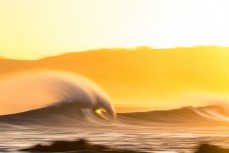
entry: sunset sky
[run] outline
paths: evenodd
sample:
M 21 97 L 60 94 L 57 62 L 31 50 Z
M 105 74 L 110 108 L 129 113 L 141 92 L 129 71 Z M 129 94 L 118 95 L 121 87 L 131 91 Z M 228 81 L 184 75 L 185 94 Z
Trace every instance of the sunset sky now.
M 195 47 L 185 48 L 163 49 L 152 49 L 140 47 L 133 51 L 126 49 L 103 49 L 93 50 L 86 52 L 80 52 L 70 53 L 52 57 L 45 58 L 38 60 L 14 60 L 0 59 L 0 103 L 3 102 L 8 103 L 7 100 L 2 100 L 1 98 L 5 96 L 8 99 L 25 99 L 16 97 L 16 95 L 27 97 L 27 90 L 21 90 L 20 86 L 17 86 L 24 95 L 22 93 L 18 94 L 18 90 L 14 87 L 7 90 L 4 86 L 5 79 L 16 77 L 21 74 L 39 70 L 48 71 L 58 71 L 83 75 L 92 80 L 104 89 L 111 98 L 113 103 L 118 111 L 139 111 L 146 110 L 176 108 L 186 106 L 199 106 L 229 102 L 229 73 L 228 69 L 229 61 L 229 47 L 216 47 L 211 46 L 207 47 Z M 38 102 L 44 96 L 36 96 Z M 32 82 L 29 82 L 23 86 L 31 86 Z M 35 89 L 31 87 L 31 92 Z M 37 91 L 35 95 L 40 95 Z M 21 104 L 16 106 L 21 108 Z
M 0 0 L 0 56 L 5 58 L 26 59 L 35 59 L 47 56 L 54 55 L 68 51 L 78 51 L 99 48 L 127 47 L 144 46 L 150 46 L 156 48 L 167 48 L 181 46 L 212 45 L 229 46 L 229 19 L 227 15 L 229 14 L 229 0 Z
M 228 0 L 0 0 L 0 77 L 13 73 L 34 70 L 57 70 L 78 73 L 98 83 L 111 97 L 116 105 L 144 105 L 144 107 L 174 107 L 191 105 L 196 106 L 211 101 L 229 101 L 229 74 L 228 70 L 229 60 L 229 17 Z M 15 59 L 24 59 L 20 61 L 2 59 L 4 58 Z M 67 52 L 77 52 L 65 54 Z M 53 57 L 47 56 L 60 55 Z

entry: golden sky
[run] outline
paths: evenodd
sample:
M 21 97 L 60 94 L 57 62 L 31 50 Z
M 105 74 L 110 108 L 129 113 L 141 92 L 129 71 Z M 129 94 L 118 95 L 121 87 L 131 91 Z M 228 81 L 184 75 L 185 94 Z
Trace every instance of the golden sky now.
M 99 48 L 147 46 L 151 46 L 157 48 L 167 48 L 181 46 L 212 45 L 229 46 L 229 20 L 228 16 L 229 12 L 228 8 L 229 4 L 229 0 L 0 0 L 0 55 L 7 58 L 26 59 L 34 59 L 46 56 L 53 55 L 69 51 L 78 51 Z
M 229 102 L 229 72 L 228 68 L 229 62 L 229 47 L 212 47 L 193 47 L 185 48 L 163 49 L 153 49 L 141 47 L 131 51 L 127 49 L 101 49 L 84 52 L 79 52 L 71 53 L 45 58 L 38 60 L 18 60 L 0 59 L 0 94 L 5 96 L 4 91 L 17 92 L 15 89 L 7 90 L 2 85 L 1 79 L 5 83 L 4 78 L 17 77 L 18 73 L 28 72 L 33 71 L 61 71 L 79 74 L 91 79 L 104 89 L 109 95 L 118 111 L 122 110 L 127 111 L 127 105 L 129 110 L 134 111 L 170 108 L 174 108 L 186 106 L 196 106 L 214 104 L 225 102 Z M 20 99 L 16 97 L 6 96 L 11 98 Z M 29 83 L 24 86 L 32 86 Z M 26 95 L 28 90 L 24 90 Z

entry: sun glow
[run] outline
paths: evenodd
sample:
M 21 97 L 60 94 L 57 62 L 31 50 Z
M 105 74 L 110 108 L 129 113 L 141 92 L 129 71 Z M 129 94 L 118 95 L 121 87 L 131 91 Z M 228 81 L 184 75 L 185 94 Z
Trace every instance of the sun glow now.
M 95 113 L 103 119 L 105 120 L 109 120 L 113 119 L 111 115 L 110 117 L 109 115 L 105 109 L 101 108 L 98 109 L 97 110 L 96 108 Z
M 210 45 L 215 45 L 228 46 L 229 34 L 229 18 L 225 15 L 229 14 L 228 6 L 229 2 L 226 0 L 167 0 L 127 0 L 123 1 L 119 0 L 76 0 L 36 0 L 32 1 L 28 0 L 0 0 L 0 56 L 11 58 L 33 59 L 56 54 L 67 51 L 79 51 L 97 48 L 118 47 L 151 46 L 157 48 L 167 48 L 181 46 Z

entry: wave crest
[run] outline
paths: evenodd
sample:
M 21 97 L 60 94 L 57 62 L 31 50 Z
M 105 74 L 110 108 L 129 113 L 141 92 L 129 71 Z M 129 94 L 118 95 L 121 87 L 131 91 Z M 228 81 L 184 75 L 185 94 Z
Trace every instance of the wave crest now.
M 69 116 L 73 112 L 75 119 L 86 118 L 89 114 L 88 112 L 92 112 L 94 116 L 99 116 L 104 119 L 111 119 L 116 118 L 116 114 L 110 99 L 108 95 L 97 85 L 93 82 L 81 76 L 73 74 L 61 72 L 33 72 L 35 73 L 30 73 L 18 75 L 14 77 L 3 80 L 0 83 L 0 114 L 4 115 L 17 113 L 22 114 L 40 114 L 39 119 L 45 114 L 46 116 L 51 113 L 56 113 L 56 115 Z M 97 111 L 102 109 L 101 113 L 96 113 Z M 62 115 L 64 111 L 66 114 Z M 22 112 L 28 112 L 26 113 L 20 113 Z

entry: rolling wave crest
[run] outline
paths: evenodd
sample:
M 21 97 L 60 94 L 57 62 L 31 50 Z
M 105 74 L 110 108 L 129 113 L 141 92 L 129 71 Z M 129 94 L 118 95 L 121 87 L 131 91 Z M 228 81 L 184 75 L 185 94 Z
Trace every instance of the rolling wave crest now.
M 60 120 L 66 122 L 70 120 L 73 121 L 86 121 L 84 120 L 96 121 L 98 117 L 106 120 L 116 118 L 116 114 L 110 99 L 106 93 L 93 82 L 81 76 L 60 72 L 37 72 L 35 73 L 23 74 L 13 78 L 9 78 L 4 80 L 0 82 L 0 114 L 3 116 L 0 116 L 0 121 L 4 121 L 16 123 L 25 122 L 51 120 L 56 121 Z

